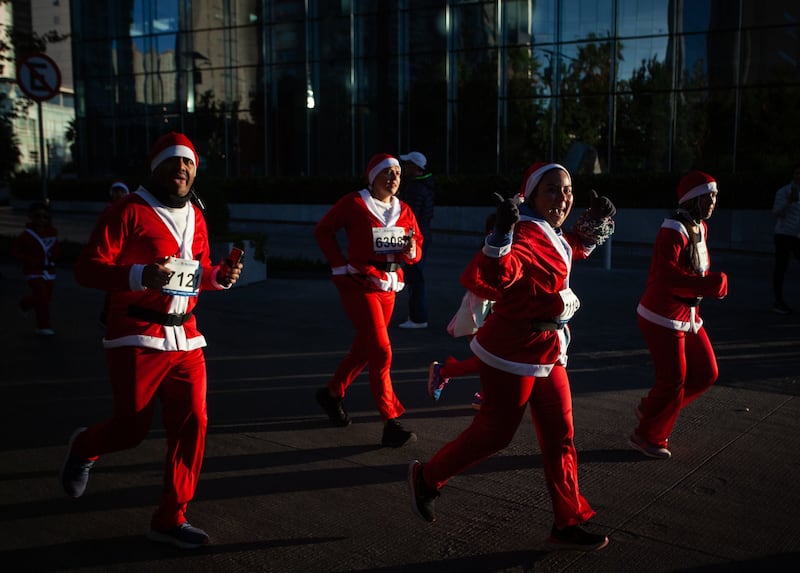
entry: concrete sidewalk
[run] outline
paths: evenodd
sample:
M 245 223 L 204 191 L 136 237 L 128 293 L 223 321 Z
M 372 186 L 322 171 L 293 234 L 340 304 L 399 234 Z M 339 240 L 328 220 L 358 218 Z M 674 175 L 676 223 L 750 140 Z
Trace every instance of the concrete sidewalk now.
M 429 269 L 431 328 L 413 332 L 392 327 L 394 384 L 408 411 L 403 420 L 419 434 L 419 442 L 397 451 L 378 447 L 381 426 L 363 374 L 345 399 L 355 423 L 346 429 L 330 428 L 314 400 L 314 391 L 325 383 L 348 348 L 353 333 L 340 308 L 334 287 L 325 279 L 275 278 L 223 293 L 204 293 L 198 309 L 199 326 L 208 339 L 210 429 L 203 474 L 188 518 L 211 534 L 213 546 L 194 553 L 151 544 L 143 537 L 159 494 L 164 443 L 158 416 L 148 439 L 136 449 L 104 456 L 94 468 L 86 495 L 77 501 L 63 496 L 56 476 L 72 429 L 107 417 L 111 404 L 97 319 L 104 294 L 76 286 L 69 267 L 60 268 L 54 302 L 55 338 L 34 337 L 31 318 L 18 315 L 15 301 L 26 288 L 18 269 L 4 254 L 0 259 L 2 375 L 0 379 L 0 553 L 8 571 L 219 571 L 320 572 L 535 571 L 615 572 L 795 570 L 800 553 L 800 524 L 793 514 L 800 499 L 799 315 L 780 316 L 768 313 L 770 257 L 711 252 L 713 266 L 730 274 L 731 293 L 725 300 L 704 302 L 702 313 L 719 358 L 720 382 L 683 412 L 671 440 L 672 460 L 650 460 L 629 449 L 626 439 L 634 425 L 633 405 L 649 388 L 653 377 L 648 353 L 636 327 L 635 308 L 647 274 L 647 253 L 617 249 L 612 271 L 604 270 L 598 259 L 574 266 L 572 284 L 583 305 L 573 321 L 570 361 L 581 490 L 597 512 L 590 528 L 609 534 L 610 546 L 593 554 L 545 551 L 542 545 L 553 519 L 532 424 L 525 418 L 509 448 L 448 483 L 437 503 L 437 523 L 427 525 L 412 515 L 405 482 L 408 461 L 428 458 L 471 422 L 470 395 L 479 388 L 476 377 L 452 381 L 438 405 L 430 403 L 424 390 L 428 362 L 469 353 L 466 341 L 449 338 L 444 329 L 462 296 L 457 276 L 474 251 L 466 248 L 432 248 Z M 787 281 L 787 298 L 800 302 L 797 267 L 793 266 Z M 401 292 L 392 324 L 404 321 L 407 298 Z

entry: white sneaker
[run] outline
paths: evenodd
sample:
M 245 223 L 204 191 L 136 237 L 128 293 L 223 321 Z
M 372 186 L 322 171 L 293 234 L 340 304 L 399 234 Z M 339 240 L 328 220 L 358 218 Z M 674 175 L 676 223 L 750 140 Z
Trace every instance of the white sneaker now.
M 399 328 L 410 329 L 423 329 L 428 327 L 428 322 L 422 322 L 418 323 L 413 321 L 410 319 L 398 325 Z

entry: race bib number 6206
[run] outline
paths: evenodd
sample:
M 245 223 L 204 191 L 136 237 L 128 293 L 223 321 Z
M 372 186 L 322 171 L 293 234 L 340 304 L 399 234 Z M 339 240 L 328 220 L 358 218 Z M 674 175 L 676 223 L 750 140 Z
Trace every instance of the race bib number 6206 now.
M 384 254 L 401 252 L 405 246 L 407 241 L 406 232 L 404 227 L 372 227 L 373 241 L 373 249 L 376 254 Z
M 166 294 L 182 296 L 197 296 L 201 278 L 201 269 L 197 260 L 190 260 L 171 257 L 163 264 L 173 272 L 168 283 L 161 289 Z

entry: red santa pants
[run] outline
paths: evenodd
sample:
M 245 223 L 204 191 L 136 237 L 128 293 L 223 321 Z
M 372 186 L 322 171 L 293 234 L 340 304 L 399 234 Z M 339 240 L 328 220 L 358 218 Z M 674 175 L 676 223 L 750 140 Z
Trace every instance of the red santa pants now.
M 355 335 L 350 350 L 338 367 L 327 386 L 334 395 L 343 397 L 347 389 L 357 376 L 368 366 L 370 389 L 378 410 L 383 420 L 397 418 L 406 411 L 393 390 L 390 374 L 392 351 L 388 328 L 395 302 L 395 292 L 367 291 L 356 281 L 346 276 L 334 278 L 344 310 L 354 327 Z
M 159 506 L 152 518 L 151 527 L 164 531 L 186 522 L 185 513 L 188 502 L 193 498 L 202 464 L 207 426 L 206 391 L 207 384 L 205 356 L 202 350 L 167 352 L 135 347 L 125 347 L 107 350 L 107 358 L 114 402 L 112 417 L 103 422 L 90 427 L 79 435 L 73 443 L 73 452 L 76 456 L 92 459 L 104 454 L 136 447 L 145 438 L 151 426 L 156 396 L 161 400 L 163 425 L 166 433 L 167 449 L 162 493 Z
M 31 291 L 30 295 L 23 296 L 20 300 L 20 306 L 22 310 L 26 312 L 31 309 L 34 309 L 36 320 L 37 328 L 42 329 L 51 328 L 50 308 L 54 284 L 54 280 L 46 280 L 43 278 L 32 278 L 27 281 Z
M 475 355 L 460 361 L 452 357 L 448 357 L 445 361 L 444 365 L 440 368 L 440 373 L 443 378 L 457 378 L 478 373 L 480 370 L 480 359 Z
M 638 316 L 639 327 L 649 347 L 655 371 L 655 384 L 646 397 L 641 400 L 640 405 L 641 418 L 636 432 L 642 438 L 653 444 L 665 447 L 681 409 L 702 394 L 718 379 L 718 368 L 715 354 L 705 330 L 702 326 L 697 333 L 678 331 L 659 326 Z
M 595 513 L 578 491 L 577 456 L 573 440 L 572 403 L 568 377 L 564 366 L 555 366 L 548 377 L 537 378 L 512 374 L 495 369 L 481 362 L 480 370 L 483 402 L 471 425 L 454 440 L 444 446 L 425 464 L 423 476 L 428 485 L 440 488 L 453 476 L 467 469 L 507 446 L 514 436 L 528 404 L 537 434 L 546 482 L 552 502 L 556 527 L 561 528 L 582 523 L 592 517 Z

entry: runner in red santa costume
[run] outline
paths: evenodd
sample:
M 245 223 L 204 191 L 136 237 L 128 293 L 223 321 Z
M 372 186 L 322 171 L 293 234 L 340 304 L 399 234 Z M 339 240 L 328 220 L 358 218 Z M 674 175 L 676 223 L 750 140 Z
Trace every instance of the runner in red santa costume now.
M 148 539 L 190 549 L 209 543 L 206 532 L 189 524 L 185 516 L 187 504 L 193 498 L 202 464 L 207 429 L 205 339 L 198 330 L 194 313 L 199 291 L 228 289 L 239 279 L 241 263 L 211 266 L 207 228 L 202 212 L 190 200 L 199 157 L 187 136 L 172 131 L 156 141 L 150 157 L 151 182 L 115 204 L 108 216 L 100 219 L 75 266 L 75 277 L 81 285 L 110 292 L 104 342 L 114 400 L 113 416 L 101 423 L 76 430 L 71 439 L 68 454 L 60 476 L 67 495 L 78 498 L 84 493 L 91 468 L 100 455 L 136 447 L 149 432 L 157 396 L 161 401 L 167 448 L 163 486 L 160 502 L 152 518 Z
M 352 423 L 342 403 L 347 389 L 364 368 L 368 366 L 370 390 L 384 424 L 382 446 L 399 447 L 416 440 L 416 435 L 402 426 L 398 419 L 406 411 L 394 391 L 390 375 L 392 352 L 388 329 L 397 293 L 405 287 L 401 261 L 412 265 L 421 259 L 423 238 L 411 208 L 396 197 L 401 177 L 400 164 L 395 157 L 385 154 L 376 154 L 369 162 L 366 172 L 368 184 L 366 189 L 350 193 L 339 199 L 315 226 L 314 236 L 332 268 L 333 280 L 346 314 L 355 328 L 355 337 L 349 352 L 340 364 L 326 387 L 319 390 L 316 396 L 318 402 L 335 426 L 346 426 Z M 337 232 L 342 229 L 346 233 L 348 248 L 345 255 L 337 240 Z
M 29 207 L 28 214 L 29 220 L 24 231 L 11 244 L 11 255 L 22 263 L 22 271 L 32 293 L 22 297 L 19 302 L 20 309 L 25 313 L 34 308 L 36 323 L 35 334 L 52 337 L 55 333 L 52 327 L 50 309 L 54 284 L 56 277 L 56 261 L 60 253 L 60 245 L 56 228 L 52 225 L 49 207 L 44 202 L 35 202 Z
M 552 548 L 599 549 L 608 543 L 607 536 L 591 533 L 580 526 L 596 513 L 579 492 L 570 387 L 566 369 L 568 344 L 570 337 L 568 322 L 580 305 L 569 281 L 573 260 L 585 258 L 613 232 L 615 208 L 608 199 L 591 192 L 591 206 L 579 218 L 571 232 L 563 232 L 561 228 L 573 205 L 571 176 L 563 165 L 536 163 L 526 171 L 519 198 L 507 199 L 498 207 L 494 233 L 487 237 L 480 261 L 480 278 L 502 290 L 491 312 L 471 342 L 471 348 L 480 361 L 480 375 L 483 404 L 469 427 L 454 440 L 444 446 L 425 464 L 413 460 L 408 468 L 414 513 L 428 521 L 435 521 L 434 502 L 449 479 L 489 457 L 510 443 L 526 410 L 530 408 L 540 447 L 544 472 L 554 511 L 554 522 L 548 542 Z
M 655 370 L 655 384 L 648 394 L 635 406 L 639 424 L 630 438 L 630 445 L 649 457 L 665 459 L 671 457 L 668 440 L 681 410 L 703 393 L 716 381 L 718 374 L 716 358 L 699 313 L 699 304 L 703 297 L 725 297 L 728 291 L 727 276 L 722 272 L 709 272 L 710 260 L 707 245 L 707 221 L 714 211 L 718 193 L 716 181 L 708 174 L 693 170 L 682 178 L 677 189 L 679 208 L 672 216 L 664 220 L 656 238 L 646 287 L 637 310 L 639 327 L 649 347 Z

